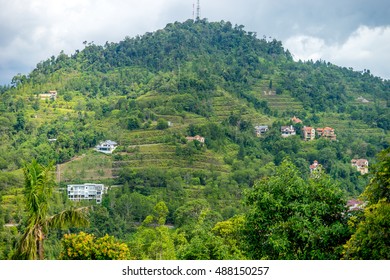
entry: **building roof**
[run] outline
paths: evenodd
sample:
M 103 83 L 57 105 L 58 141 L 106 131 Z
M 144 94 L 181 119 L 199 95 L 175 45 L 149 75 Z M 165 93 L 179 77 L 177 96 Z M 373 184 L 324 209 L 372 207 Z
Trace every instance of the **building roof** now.
M 191 136 L 187 136 L 186 139 L 190 141 L 196 140 L 200 142 L 204 142 L 205 140 L 205 138 L 199 135 L 197 135 L 193 137 Z
M 268 126 L 266 125 L 258 125 L 260 126 L 255 126 L 255 129 L 268 129 Z
M 314 160 L 312 165 L 310 165 L 310 169 L 313 170 L 317 168 L 318 166 L 319 165 L 317 160 Z
M 281 126 L 281 131 L 295 131 L 294 127 L 292 126 Z
M 107 141 L 102 142 L 108 145 L 117 145 L 117 142 L 109 140 L 105 140 Z
M 116 146 L 117 144 L 117 142 L 109 140 L 104 141 L 100 142 L 98 146 L 96 147 L 103 146 Z
M 352 199 L 347 202 L 347 207 L 349 208 L 349 212 L 350 211 L 362 210 L 364 208 L 365 204 L 364 202 L 356 199 Z
M 296 123 L 302 123 L 302 120 L 301 120 L 295 116 L 292 118 L 291 117 L 291 121 L 295 122 Z
M 351 164 L 353 164 L 359 166 L 367 166 L 368 164 L 368 160 L 366 159 L 353 159 L 351 160 Z
M 309 132 L 313 132 L 311 131 L 315 128 L 311 127 L 307 127 L 305 126 L 304 125 L 303 130 Z

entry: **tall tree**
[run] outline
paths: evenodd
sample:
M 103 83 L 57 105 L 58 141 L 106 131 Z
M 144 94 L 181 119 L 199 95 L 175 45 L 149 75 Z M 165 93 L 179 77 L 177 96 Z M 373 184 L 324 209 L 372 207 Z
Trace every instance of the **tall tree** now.
M 275 174 L 258 182 L 248 194 L 245 202 L 249 207 L 246 217 L 246 221 L 243 230 L 246 241 L 246 249 L 250 257 L 254 259 L 340 259 L 342 246 L 350 236 L 346 221 L 343 217 L 346 203 L 343 197 L 343 192 L 322 173 L 307 181 L 302 178 L 297 169 L 290 160 L 285 159 L 277 169 Z
M 165 203 L 161 201 L 155 205 L 154 210 L 152 215 L 148 215 L 140 226 L 130 242 L 130 245 L 132 249 L 132 253 L 136 259 L 172 260 L 176 259 L 176 255 L 172 232 L 165 224 L 168 213 L 168 209 Z
M 43 166 L 33 159 L 31 163 L 25 165 L 23 169 L 25 182 L 24 183 L 24 188 L 25 204 L 28 217 L 25 229 L 13 258 L 16 259 L 44 259 L 44 241 L 50 229 L 57 228 L 63 228 L 67 226 L 84 226 L 89 223 L 85 215 L 86 208 L 82 208 L 65 210 L 55 215 L 50 215 L 49 210 L 50 202 L 55 182 L 53 178 L 52 166 Z
M 390 171 L 390 148 L 388 148 L 377 155 L 379 162 L 373 168 L 373 177 L 363 193 L 361 197 L 368 204 L 364 210 L 364 214 L 361 220 L 359 221 L 355 232 L 345 245 L 343 259 L 362 259 L 366 260 L 371 259 L 377 260 L 384 259 L 390 259 Z

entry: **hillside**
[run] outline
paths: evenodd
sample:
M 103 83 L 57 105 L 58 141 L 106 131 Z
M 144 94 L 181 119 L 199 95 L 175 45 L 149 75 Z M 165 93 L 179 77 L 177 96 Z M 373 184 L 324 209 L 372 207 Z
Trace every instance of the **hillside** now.
M 371 75 L 368 71 L 361 73 L 323 61 L 311 62 L 294 62 L 290 53 L 276 40 L 257 39 L 256 35 L 228 22 L 189 21 L 172 23 L 160 30 L 116 43 L 106 43 L 103 47 L 88 42 L 84 49 L 69 55 L 63 53 L 39 63 L 30 74 L 14 76 L 12 87 L 1 89 L 0 154 L 2 209 L 0 217 L 4 224 L 20 223 L 23 217 L 14 213 L 22 212 L 21 193 L 22 180 L 20 168 L 34 157 L 42 164 L 55 163 L 57 181 L 63 188 L 69 183 L 100 182 L 121 187 L 112 189 L 105 201 L 105 214 L 111 218 L 111 225 L 95 225 L 101 233 L 106 232 L 122 237 L 129 233 L 116 227 L 115 221 L 141 222 L 152 210 L 153 205 L 162 199 L 170 210 L 166 221 L 178 224 L 178 208 L 196 200 L 202 200 L 214 211 L 216 220 L 227 219 L 243 212 L 242 197 L 244 190 L 251 188 L 255 181 L 270 175 L 285 157 L 289 157 L 305 178 L 309 178 L 309 167 L 315 159 L 323 166 L 325 171 L 338 183 L 349 197 L 356 197 L 362 191 L 368 180 L 367 175 L 363 176 L 349 163 L 353 158 L 367 158 L 371 164 L 378 152 L 389 146 L 390 112 L 389 106 L 390 82 Z M 304 125 L 318 128 L 333 127 L 338 140 L 318 139 L 303 142 L 301 134 Z M 92 149 L 101 141 L 109 139 L 118 142 L 118 148 L 110 155 L 99 153 Z M 286 138 L 281 137 L 280 126 L 295 125 L 298 135 Z M 268 125 L 270 131 L 256 138 L 255 125 Z M 186 136 L 202 135 L 206 142 L 187 141 Z M 297 125 L 290 121 L 294 115 L 304 122 Z M 42 95 L 51 91 L 57 92 L 55 99 Z M 141 210 L 128 210 L 136 204 L 144 205 Z M 126 224 L 122 227 L 134 231 L 131 224 Z

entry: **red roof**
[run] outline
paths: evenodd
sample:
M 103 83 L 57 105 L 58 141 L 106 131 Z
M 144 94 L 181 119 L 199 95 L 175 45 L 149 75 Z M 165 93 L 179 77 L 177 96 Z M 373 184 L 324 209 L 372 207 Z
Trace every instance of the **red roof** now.
M 304 129 L 305 131 L 310 132 L 313 130 L 313 127 L 306 127 L 305 125 Z
M 303 123 L 301 122 L 303 121 L 298 118 L 294 116 L 291 120 L 296 123 Z

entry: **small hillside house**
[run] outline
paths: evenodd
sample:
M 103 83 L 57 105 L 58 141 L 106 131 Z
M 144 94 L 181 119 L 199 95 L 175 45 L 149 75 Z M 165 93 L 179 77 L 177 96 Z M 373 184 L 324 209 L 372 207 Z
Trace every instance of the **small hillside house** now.
M 297 134 L 296 133 L 296 132 L 294 127 L 292 126 L 281 126 L 281 136 L 285 138 L 286 137 L 292 136 Z
M 319 164 L 317 160 L 315 160 L 314 159 L 313 164 L 311 164 L 309 168 L 310 168 L 310 173 L 312 173 L 315 169 L 316 171 L 319 166 Z
M 205 138 L 201 136 L 197 135 L 193 137 L 189 136 L 186 137 L 186 140 L 190 142 L 191 141 L 196 141 L 194 140 L 201 142 L 199 143 L 203 143 L 205 142 Z
M 321 137 L 332 140 L 336 140 L 336 135 L 334 129 L 330 127 L 326 127 L 324 128 L 317 128 L 317 134 Z
M 117 143 L 113 141 L 109 140 L 105 140 L 107 141 L 102 142 L 98 145 L 95 147 L 96 151 L 108 154 L 110 154 L 116 149 L 117 145 Z
M 101 203 L 103 194 L 107 192 L 107 191 L 106 187 L 102 184 L 85 183 L 83 184 L 75 184 L 67 185 L 67 194 L 69 199 L 73 201 L 75 201 L 90 200 L 88 201 L 94 200 L 99 204 Z
M 47 92 L 46 93 L 40 94 L 39 93 L 39 97 L 42 99 L 45 99 L 56 100 L 57 96 L 57 91 L 53 90 Z
M 269 130 L 268 126 L 264 125 L 263 126 L 261 125 L 257 126 L 255 126 L 255 132 L 257 137 L 259 137 L 263 134 L 267 132 Z
M 297 124 L 299 123 L 303 123 L 301 122 L 303 121 L 295 116 L 292 118 L 291 117 L 291 121 Z
M 302 130 L 303 135 L 303 139 L 306 141 L 310 141 L 315 139 L 315 129 L 312 127 L 308 127 L 304 126 Z
M 352 159 L 351 161 L 351 165 L 354 167 L 363 175 L 368 173 L 368 160 L 366 159 Z
M 363 210 L 365 205 L 366 204 L 362 201 L 356 199 L 352 199 L 347 202 L 347 206 L 349 211 L 356 211 Z

